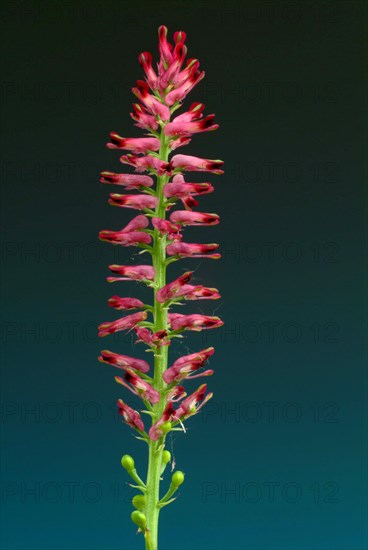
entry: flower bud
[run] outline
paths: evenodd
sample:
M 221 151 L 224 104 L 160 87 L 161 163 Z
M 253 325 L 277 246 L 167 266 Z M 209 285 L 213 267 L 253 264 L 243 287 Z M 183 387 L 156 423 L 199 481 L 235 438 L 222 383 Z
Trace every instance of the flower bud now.
M 164 434 L 166 434 L 171 431 L 172 426 L 171 422 L 167 421 L 168 422 L 164 422 L 160 427 L 161 432 Z
M 136 510 L 132 512 L 131 517 L 132 521 L 142 530 L 144 530 L 146 526 L 146 517 L 143 513 Z
M 173 474 L 171 482 L 172 486 L 177 487 L 179 487 L 184 481 L 184 473 L 181 471 L 177 471 Z
M 124 455 L 121 460 L 121 465 L 129 472 L 134 469 L 135 465 L 134 460 L 130 455 Z
M 168 450 L 164 450 L 162 454 L 162 464 L 166 464 L 165 465 L 169 463 L 171 459 L 171 454 Z
M 132 502 L 133 506 L 139 510 L 140 510 L 144 509 L 146 501 L 146 500 L 144 495 L 135 495 L 132 500 Z

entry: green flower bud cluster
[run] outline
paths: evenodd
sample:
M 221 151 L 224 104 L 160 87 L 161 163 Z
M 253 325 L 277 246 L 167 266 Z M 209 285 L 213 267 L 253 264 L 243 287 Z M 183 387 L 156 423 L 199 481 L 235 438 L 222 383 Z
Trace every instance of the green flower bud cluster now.
M 144 494 L 138 494 L 133 497 L 132 502 L 133 506 L 137 509 L 132 512 L 131 517 L 132 521 L 138 526 L 141 531 L 145 531 L 147 520 L 146 522 L 146 517 L 142 510 L 144 510 L 146 502 L 146 498 Z M 136 472 L 134 459 L 129 455 L 124 455 L 121 460 L 121 465 L 138 484 L 135 488 L 141 489 L 144 493 L 146 488 L 144 482 L 140 478 Z

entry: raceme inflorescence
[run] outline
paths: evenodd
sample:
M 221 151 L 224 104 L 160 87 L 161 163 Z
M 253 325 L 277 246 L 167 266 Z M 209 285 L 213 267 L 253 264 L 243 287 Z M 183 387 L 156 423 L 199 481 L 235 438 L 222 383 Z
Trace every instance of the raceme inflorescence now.
M 185 242 L 182 230 L 187 226 L 210 226 L 219 224 L 219 215 L 192 210 L 198 206 L 197 197 L 214 191 L 210 182 L 193 183 L 186 180 L 184 174 L 188 172 L 222 174 L 223 161 L 206 159 L 176 153 L 176 149 L 188 144 L 194 134 L 218 129 L 213 114 L 203 116 L 203 103 L 193 103 L 187 111 L 172 118 L 187 95 L 204 77 L 197 59 L 186 59 L 186 34 L 182 31 L 174 33 L 174 45 L 167 40 L 167 27 L 162 26 L 158 29 L 160 58 L 155 71 L 152 65 L 152 55 L 147 52 L 140 53 L 139 60 L 145 74 L 145 80 L 139 80 L 132 90 L 139 102 L 133 104 L 131 116 L 137 127 L 144 130 L 144 137 L 122 137 L 116 133 L 111 133 L 107 148 L 129 151 L 119 158 L 122 163 L 134 168 L 134 173 L 116 173 L 105 171 L 101 173 L 101 183 L 119 185 L 124 193 L 110 193 L 108 203 L 114 206 L 140 211 L 126 226 L 119 230 L 101 230 L 100 240 L 125 247 L 134 245 L 144 257 L 149 257 L 152 262 L 135 265 L 109 265 L 112 274 L 107 282 L 134 281 L 142 283 L 153 290 L 152 303 L 147 304 L 137 298 L 115 295 L 108 300 L 109 305 L 119 311 L 129 312 L 125 316 L 99 325 L 99 336 L 103 337 L 121 331 L 131 331 L 153 356 L 152 367 L 148 361 L 106 350 L 101 351 L 100 360 L 123 371 L 123 376 L 116 376 L 115 381 L 143 400 L 143 410 L 135 410 L 122 399 L 117 400 L 118 410 L 124 420 L 148 446 L 148 468 L 145 482 L 138 473 L 131 455 L 123 455 L 122 465 L 133 480 L 138 493 L 133 498 L 132 519 L 144 536 L 147 550 L 158 550 L 158 522 L 160 510 L 175 499 L 174 494 L 185 479 L 182 471 L 173 471 L 167 493 L 160 497 L 160 482 L 166 467 L 171 461 L 171 453 L 164 447 L 167 434 L 173 431 L 185 431 L 184 422 L 197 412 L 212 397 L 204 383 L 188 396 L 183 385 L 188 380 L 210 376 L 214 371 L 204 368 L 215 349 L 211 347 L 180 357 L 172 363 L 168 363 L 169 347 L 173 338 L 182 338 L 185 331 L 198 331 L 220 327 L 223 323 L 219 317 L 195 313 L 183 314 L 172 310 L 186 301 L 205 300 L 216 300 L 221 297 L 217 289 L 192 283 L 193 271 L 187 271 L 168 283 L 166 277 L 167 266 L 184 258 L 219 258 L 218 244 Z

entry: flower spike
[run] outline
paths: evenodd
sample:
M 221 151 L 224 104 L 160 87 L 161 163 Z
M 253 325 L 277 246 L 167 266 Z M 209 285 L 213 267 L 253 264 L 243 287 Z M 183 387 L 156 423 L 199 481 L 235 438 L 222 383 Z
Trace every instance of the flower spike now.
M 177 278 L 167 275 L 171 263 L 187 258 L 220 258 L 217 243 L 190 243 L 185 241 L 183 234 L 187 226 L 214 226 L 219 224 L 219 217 L 216 213 L 194 210 L 203 196 L 213 192 L 215 187 L 209 182 L 194 183 L 186 174 L 192 172 L 223 174 L 223 161 L 181 154 L 176 150 L 189 144 L 194 135 L 219 129 L 214 114 L 205 114 L 205 105 L 194 101 L 186 111 L 177 113 L 186 97 L 205 76 L 197 58 L 187 58 L 186 32 L 179 30 L 170 37 L 166 25 L 158 28 L 158 55 L 157 64 L 150 52 L 142 51 L 137 58 L 144 74 L 131 89 L 135 98 L 130 115 L 136 127 L 144 131 L 142 137 L 124 137 L 114 131 L 110 133 L 107 149 L 120 153 L 120 161 L 130 173 L 117 173 L 105 170 L 100 173 L 100 182 L 105 185 L 117 185 L 122 193 L 112 191 L 108 198 L 108 205 L 138 211 L 122 229 L 102 229 L 99 234 L 99 240 L 120 246 L 118 254 L 124 254 L 125 247 L 133 246 L 150 261 L 133 265 L 109 264 L 112 275 L 106 278 L 109 283 L 131 281 L 145 284 L 152 297 L 139 299 L 129 293 L 115 294 L 108 298 L 108 306 L 118 311 L 126 312 L 125 316 L 99 325 L 98 336 L 105 337 L 123 331 L 129 331 L 136 343 L 143 343 L 151 362 L 105 349 L 100 352 L 99 361 L 123 371 L 115 380 L 123 391 L 129 390 L 142 404 L 138 411 L 119 398 L 117 403 L 118 411 L 124 421 L 149 448 L 149 462 L 146 482 L 137 473 L 133 457 L 124 453 L 121 463 L 142 494 L 133 495 L 131 519 L 145 539 L 146 550 L 158 550 L 157 538 L 159 510 L 175 500 L 173 496 L 184 481 L 184 472 L 174 470 L 167 491 L 160 494 L 160 484 L 171 455 L 165 447 L 167 434 L 173 430 L 185 432 L 185 422 L 199 411 L 212 396 L 204 383 L 190 395 L 184 385 L 192 379 L 212 376 L 214 370 L 205 366 L 215 349 L 211 347 L 179 357 L 169 365 L 168 358 L 177 338 L 183 338 L 187 331 L 201 331 L 221 327 L 223 322 L 219 317 L 194 313 L 186 315 L 171 310 L 189 301 L 220 299 L 220 293 L 215 287 L 192 283 L 193 271 L 183 271 Z

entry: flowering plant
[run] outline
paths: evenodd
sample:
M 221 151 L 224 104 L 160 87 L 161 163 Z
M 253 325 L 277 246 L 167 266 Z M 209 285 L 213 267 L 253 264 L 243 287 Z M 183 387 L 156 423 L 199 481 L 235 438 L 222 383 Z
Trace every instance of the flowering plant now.
M 182 338 L 185 330 L 198 331 L 219 327 L 223 324 L 219 317 L 197 314 L 172 313 L 171 308 L 185 301 L 220 298 L 217 289 L 191 283 L 193 271 L 187 271 L 171 282 L 166 282 L 166 270 L 168 265 L 183 258 L 219 258 L 218 243 L 198 244 L 183 241 L 182 229 L 186 226 L 218 225 L 219 219 L 217 214 L 192 211 L 199 204 L 195 197 L 213 192 L 213 186 L 209 182 L 193 183 L 184 180 L 184 173 L 193 171 L 221 174 L 223 162 L 179 154 L 169 157 L 172 151 L 189 143 L 194 134 L 218 129 L 213 114 L 203 116 L 204 104 L 194 102 L 187 111 L 171 119 L 174 112 L 181 107 L 185 97 L 204 76 L 197 59 L 188 59 L 184 67 L 187 50 L 185 44 L 186 34 L 182 31 L 174 33 L 174 46 L 167 39 L 167 28 L 163 25 L 159 29 L 159 45 L 160 59 L 157 65 L 157 72 L 152 68 L 152 55 L 145 51 L 138 56 L 145 73 L 145 81 L 138 81 L 132 91 L 141 103 L 134 103 L 131 115 L 137 126 L 145 131 L 145 137 L 126 138 L 112 132 L 107 148 L 130 151 L 119 158 L 122 163 L 134 167 L 135 174 L 119 174 L 105 171 L 101 173 L 101 183 L 121 186 L 127 193 L 110 193 L 109 203 L 114 206 L 134 209 L 140 212 L 121 231 L 103 230 L 99 235 L 101 240 L 123 246 L 135 246 L 151 256 L 152 264 L 128 265 L 110 265 L 113 276 L 107 278 L 108 282 L 133 280 L 143 283 L 153 290 L 153 305 L 146 304 L 137 298 L 114 296 L 108 300 L 109 305 L 117 310 L 136 311 L 114 321 L 102 323 L 99 327 L 99 336 L 103 337 L 124 330 L 133 330 L 138 341 L 149 347 L 145 350 L 153 353 L 154 361 L 153 371 L 147 361 L 105 350 L 101 351 L 99 360 L 124 371 L 124 377 L 116 376 L 115 381 L 143 400 L 144 410 L 137 412 L 120 398 L 117 404 L 124 421 L 135 430 L 137 437 L 147 443 L 149 451 L 146 482 L 138 475 L 133 458 L 125 454 L 121 461 L 140 493 L 133 497 L 132 519 L 144 536 L 147 550 L 157 550 L 159 512 L 162 508 L 175 500 L 173 496 L 184 480 L 184 474 L 180 471 L 173 472 L 167 493 L 160 497 L 160 482 L 166 466 L 171 460 L 171 454 L 165 447 L 166 435 L 172 431 L 185 431 L 184 422 L 199 411 L 212 396 L 204 383 L 188 397 L 182 384 L 185 380 L 210 376 L 214 371 L 202 369 L 214 351 L 212 347 L 181 357 L 168 367 L 168 351 L 172 338 Z M 147 430 L 140 413 L 150 416 L 151 425 Z M 179 200 L 182 209 L 172 210 Z

